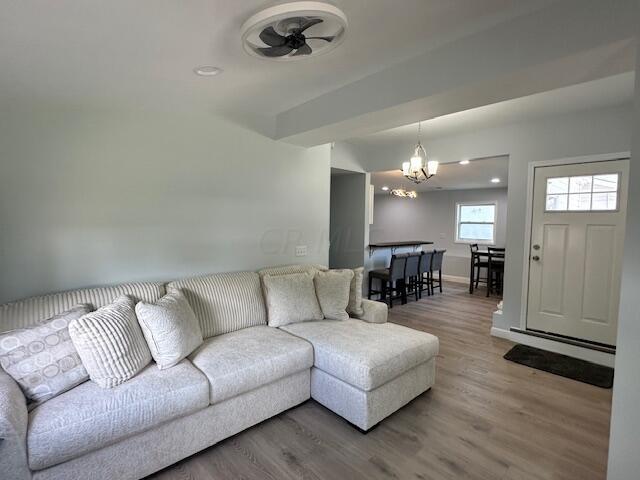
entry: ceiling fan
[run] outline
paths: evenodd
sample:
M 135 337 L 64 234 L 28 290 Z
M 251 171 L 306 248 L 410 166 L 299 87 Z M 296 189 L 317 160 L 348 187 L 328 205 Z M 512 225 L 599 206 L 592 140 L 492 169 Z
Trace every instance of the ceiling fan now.
M 289 19 L 289 21 L 294 21 L 299 20 L 299 26 L 291 28 L 288 35 L 284 36 L 276 32 L 273 26 L 269 26 L 260 33 L 259 38 L 270 47 L 261 47 L 257 49 L 266 57 L 279 57 L 292 54 L 292 56 L 305 55 L 309 55 L 313 53 L 312 48 L 308 45 L 307 40 L 316 39 L 331 42 L 335 39 L 335 36 L 317 36 L 307 37 L 303 32 L 309 28 L 324 21 L 320 18 L 307 18 L 301 17 L 296 19 Z
M 278 61 L 289 61 L 312 57 L 331 51 L 344 41 L 347 27 L 347 19 L 344 13 L 336 7 L 325 2 L 311 1 L 300 1 L 273 6 L 255 14 L 244 23 L 241 29 L 242 40 L 245 51 L 251 55 L 266 59 Z

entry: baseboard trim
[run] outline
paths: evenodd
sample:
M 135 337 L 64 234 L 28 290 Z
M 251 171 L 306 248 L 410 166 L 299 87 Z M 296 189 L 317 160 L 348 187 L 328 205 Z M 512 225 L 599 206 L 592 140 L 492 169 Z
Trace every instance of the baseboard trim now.
M 608 353 L 539 337 L 525 334 L 514 331 L 493 327 L 491 329 L 491 335 L 495 337 L 506 339 L 510 341 L 577 358 L 613 368 L 615 365 L 615 355 Z
M 465 277 L 449 275 L 444 275 L 443 273 L 442 277 L 444 281 L 445 280 L 457 283 L 464 283 L 468 284 L 469 280 L 469 277 Z
M 612 354 L 616 353 L 615 347 L 611 347 L 599 344 L 593 344 L 568 337 L 558 336 L 544 332 L 542 332 L 531 330 L 525 330 L 518 328 L 512 327 L 510 331 L 547 339 L 559 342 L 599 351 Z

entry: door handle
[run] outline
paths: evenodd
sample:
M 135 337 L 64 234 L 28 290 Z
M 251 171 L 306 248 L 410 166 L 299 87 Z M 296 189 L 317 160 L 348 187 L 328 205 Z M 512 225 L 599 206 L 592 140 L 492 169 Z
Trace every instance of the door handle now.
M 534 246 L 533 244 L 533 248 L 534 250 L 538 250 L 540 249 L 540 245 L 536 244 Z
M 536 255 L 535 255 L 530 258 L 534 261 L 539 261 L 540 259 L 540 257 Z

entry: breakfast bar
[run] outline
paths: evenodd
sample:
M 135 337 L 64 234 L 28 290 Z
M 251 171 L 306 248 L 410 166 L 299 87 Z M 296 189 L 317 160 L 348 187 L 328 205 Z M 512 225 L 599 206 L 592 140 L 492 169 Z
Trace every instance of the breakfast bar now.
M 400 248 L 411 248 L 415 251 L 416 250 L 423 245 L 431 245 L 435 242 L 430 241 L 418 240 L 412 241 L 385 242 L 375 243 L 369 244 L 369 256 L 372 256 L 373 252 L 377 249 L 390 249 L 392 254 L 396 252 Z

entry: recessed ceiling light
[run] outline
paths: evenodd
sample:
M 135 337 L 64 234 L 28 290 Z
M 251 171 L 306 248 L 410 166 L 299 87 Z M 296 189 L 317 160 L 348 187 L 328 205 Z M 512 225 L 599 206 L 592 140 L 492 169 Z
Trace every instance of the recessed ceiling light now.
M 384 186 L 380 188 L 384 191 L 388 191 L 389 189 L 389 187 L 388 186 Z
M 193 69 L 194 73 L 200 76 L 215 76 L 220 74 L 224 71 L 221 68 L 213 66 L 200 66 Z
M 467 159 L 463 160 L 462 160 L 458 163 L 462 165 L 467 165 L 471 162 Z
M 501 182 L 500 178 L 499 178 L 496 177 L 491 179 L 491 183 L 499 183 Z

